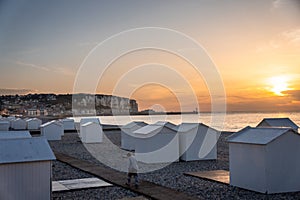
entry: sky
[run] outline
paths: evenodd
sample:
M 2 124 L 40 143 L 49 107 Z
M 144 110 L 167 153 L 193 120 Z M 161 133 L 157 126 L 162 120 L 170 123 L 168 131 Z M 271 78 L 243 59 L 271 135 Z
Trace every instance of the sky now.
M 200 111 L 211 111 L 212 106 L 225 100 L 227 111 L 300 111 L 300 0 L 198 0 L 192 1 L 168 0 L 164 1 L 128 0 L 95 1 L 65 0 L 42 1 L 38 0 L 1 0 L 0 8 L 0 94 L 55 93 L 77 93 L 76 84 L 82 73 L 82 67 L 92 62 L 94 69 L 86 76 L 83 85 L 95 88 L 94 93 L 118 95 L 136 99 L 140 110 L 151 108 L 167 111 L 191 111 L 198 107 Z M 172 30 L 188 37 L 200 44 L 207 56 L 199 54 L 200 72 L 182 56 L 196 52 L 188 43 L 182 44 L 178 39 L 158 34 L 154 36 L 148 32 L 149 38 L 155 38 L 162 44 L 166 43 L 179 47 L 182 55 L 175 55 L 171 52 L 158 49 L 142 49 L 119 55 L 120 49 L 127 47 L 146 37 L 140 36 L 138 31 L 128 37 L 125 42 L 117 42 L 119 35 L 129 30 L 140 29 L 146 27 L 156 27 L 165 30 Z M 210 58 L 218 74 L 208 75 L 205 71 L 212 66 L 207 62 Z M 100 62 L 113 54 L 113 62 L 104 64 Z M 220 78 L 222 86 L 211 80 Z M 102 71 L 101 76 L 93 71 Z M 92 92 L 87 89 L 79 92 Z M 141 41 L 141 45 L 150 41 Z M 94 55 L 88 56 L 96 49 Z M 100 52 L 101 47 L 107 44 Z M 223 87 L 224 93 L 220 92 Z

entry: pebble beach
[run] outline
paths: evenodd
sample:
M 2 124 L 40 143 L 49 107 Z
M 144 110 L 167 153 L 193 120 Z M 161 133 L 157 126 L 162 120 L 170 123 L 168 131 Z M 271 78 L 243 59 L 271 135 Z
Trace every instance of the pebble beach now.
M 185 172 L 191 172 L 211 170 L 229 170 L 228 147 L 226 139 L 231 133 L 222 133 L 218 141 L 218 159 L 210 161 L 201 161 L 175 162 L 161 169 L 151 172 L 138 174 L 140 179 L 149 181 L 187 194 L 197 199 L 300 199 L 300 192 L 276 194 L 268 195 L 242 189 L 228 185 L 194 177 L 184 175 Z M 113 186 L 111 187 L 95 188 L 64 192 L 53 192 L 52 199 L 126 199 L 134 198 L 150 199 L 145 197 L 140 197 L 140 195 L 123 188 L 121 187 Z M 49 141 L 51 148 L 55 151 L 64 153 L 93 163 L 97 165 L 104 165 L 96 159 L 95 159 L 81 142 L 78 136 L 77 132 L 67 132 L 63 137 L 61 141 Z M 95 177 L 78 169 L 77 169 L 59 161 L 55 161 L 53 164 L 53 180 L 62 180 Z M 105 136 L 116 145 L 120 147 L 121 136 L 119 130 L 114 130 L 112 131 L 105 131 Z M 126 180 L 126 174 L 124 171 L 124 184 Z M 139 164 L 143 169 L 143 163 Z

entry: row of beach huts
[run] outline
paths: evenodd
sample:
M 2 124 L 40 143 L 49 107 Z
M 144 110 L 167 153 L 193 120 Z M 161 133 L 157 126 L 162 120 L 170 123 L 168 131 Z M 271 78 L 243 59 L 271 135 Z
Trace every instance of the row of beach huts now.
M 268 118 L 263 120 L 255 127 L 246 127 L 240 131 L 227 137 L 227 141 L 229 145 L 229 171 L 230 185 L 258 192 L 271 194 L 274 193 L 293 192 L 300 191 L 300 161 L 299 157 L 300 153 L 300 135 L 298 131 L 298 127 L 293 121 L 288 118 Z M 132 122 L 122 127 L 121 138 L 121 145 L 123 149 L 131 150 L 135 150 L 137 160 L 149 163 L 171 162 L 179 160 L 189 161 L 200 160 L 212 160 L 217 159 L 217 142 L 219 133 L 218 131 L 203 124 L 193 123 L 183 123 L 177 126 L 169 122 L 159 122 L 152 124 L 147 124 L 143 122 Z
M 288 118 L 276 118 L 272 119 L 265 119 L 255 127 L 247 127 L 227 137 L 229 145 L 229 155 L 230 185 L 264 193 L 275 193 L 300 191 L 300 161 L 299 157 L 300 151 L 300 136 L 298 132 L 298 126 Z M 26 129 L 15 129 L 12 124 L 21 119 L 9 119 L 9 129 L 0 130 L 0 199 L 51 199 L 51 190 L 52 162 L 56 158 L 50 147 L 47 140 L 60 140 L 66 130 L 75 130 L 75 124 L 73 119 L 63 119 L 40 124 L 38 128 L 41 132 L 41 137 L 32 137 L 27 129 L 31 126 L 26 125 Z M 146 163 L 162 163 L 178 161 L 212 160 L 217 159 L 217 143 L 220 132 L 202 123 L 183 123 L 179 125 L 175 125 L 169 122 L 159 122 L 148 124 L 144 122 L 132 122 L 121 127 L 121 148 L 130 151 L 135 151 L 137 160 Z M 98 118 L 82 118 L 79 124 L 79 137 L 83 143 L 99 143 L 100 146 L 103 141 L 103 128 Z M 8 121 L 8 118 L 0 118 L 1 122 Z M 39 121 L 34 119 L 25 121 Z

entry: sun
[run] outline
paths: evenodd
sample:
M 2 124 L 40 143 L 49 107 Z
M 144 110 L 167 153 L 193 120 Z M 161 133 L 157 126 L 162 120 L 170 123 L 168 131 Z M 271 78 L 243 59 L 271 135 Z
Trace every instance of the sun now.
M 280 96 L 284 96 L 283 91 L 289 90 L 288 79 L 287 77 L 283 76 L 275 76 L 277 77 L 272 77 L 268 79 L 269 84 L 271 87 L 270 86 L 270 91 L 272 91 L 275 95 Z

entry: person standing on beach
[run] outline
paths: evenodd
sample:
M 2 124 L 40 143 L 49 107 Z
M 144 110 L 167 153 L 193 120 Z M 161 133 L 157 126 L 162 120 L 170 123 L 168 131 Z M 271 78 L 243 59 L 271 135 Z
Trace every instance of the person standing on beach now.
M 129 153 L 127 154 L 128 160 L 128 176 L 126 185 L 130 186 L 131 181 L 131 177 L 133 176 L 135 180 L 135 187 L 138 188 L 138 166 L 137 161 L 134 155 L 134 154 Z

